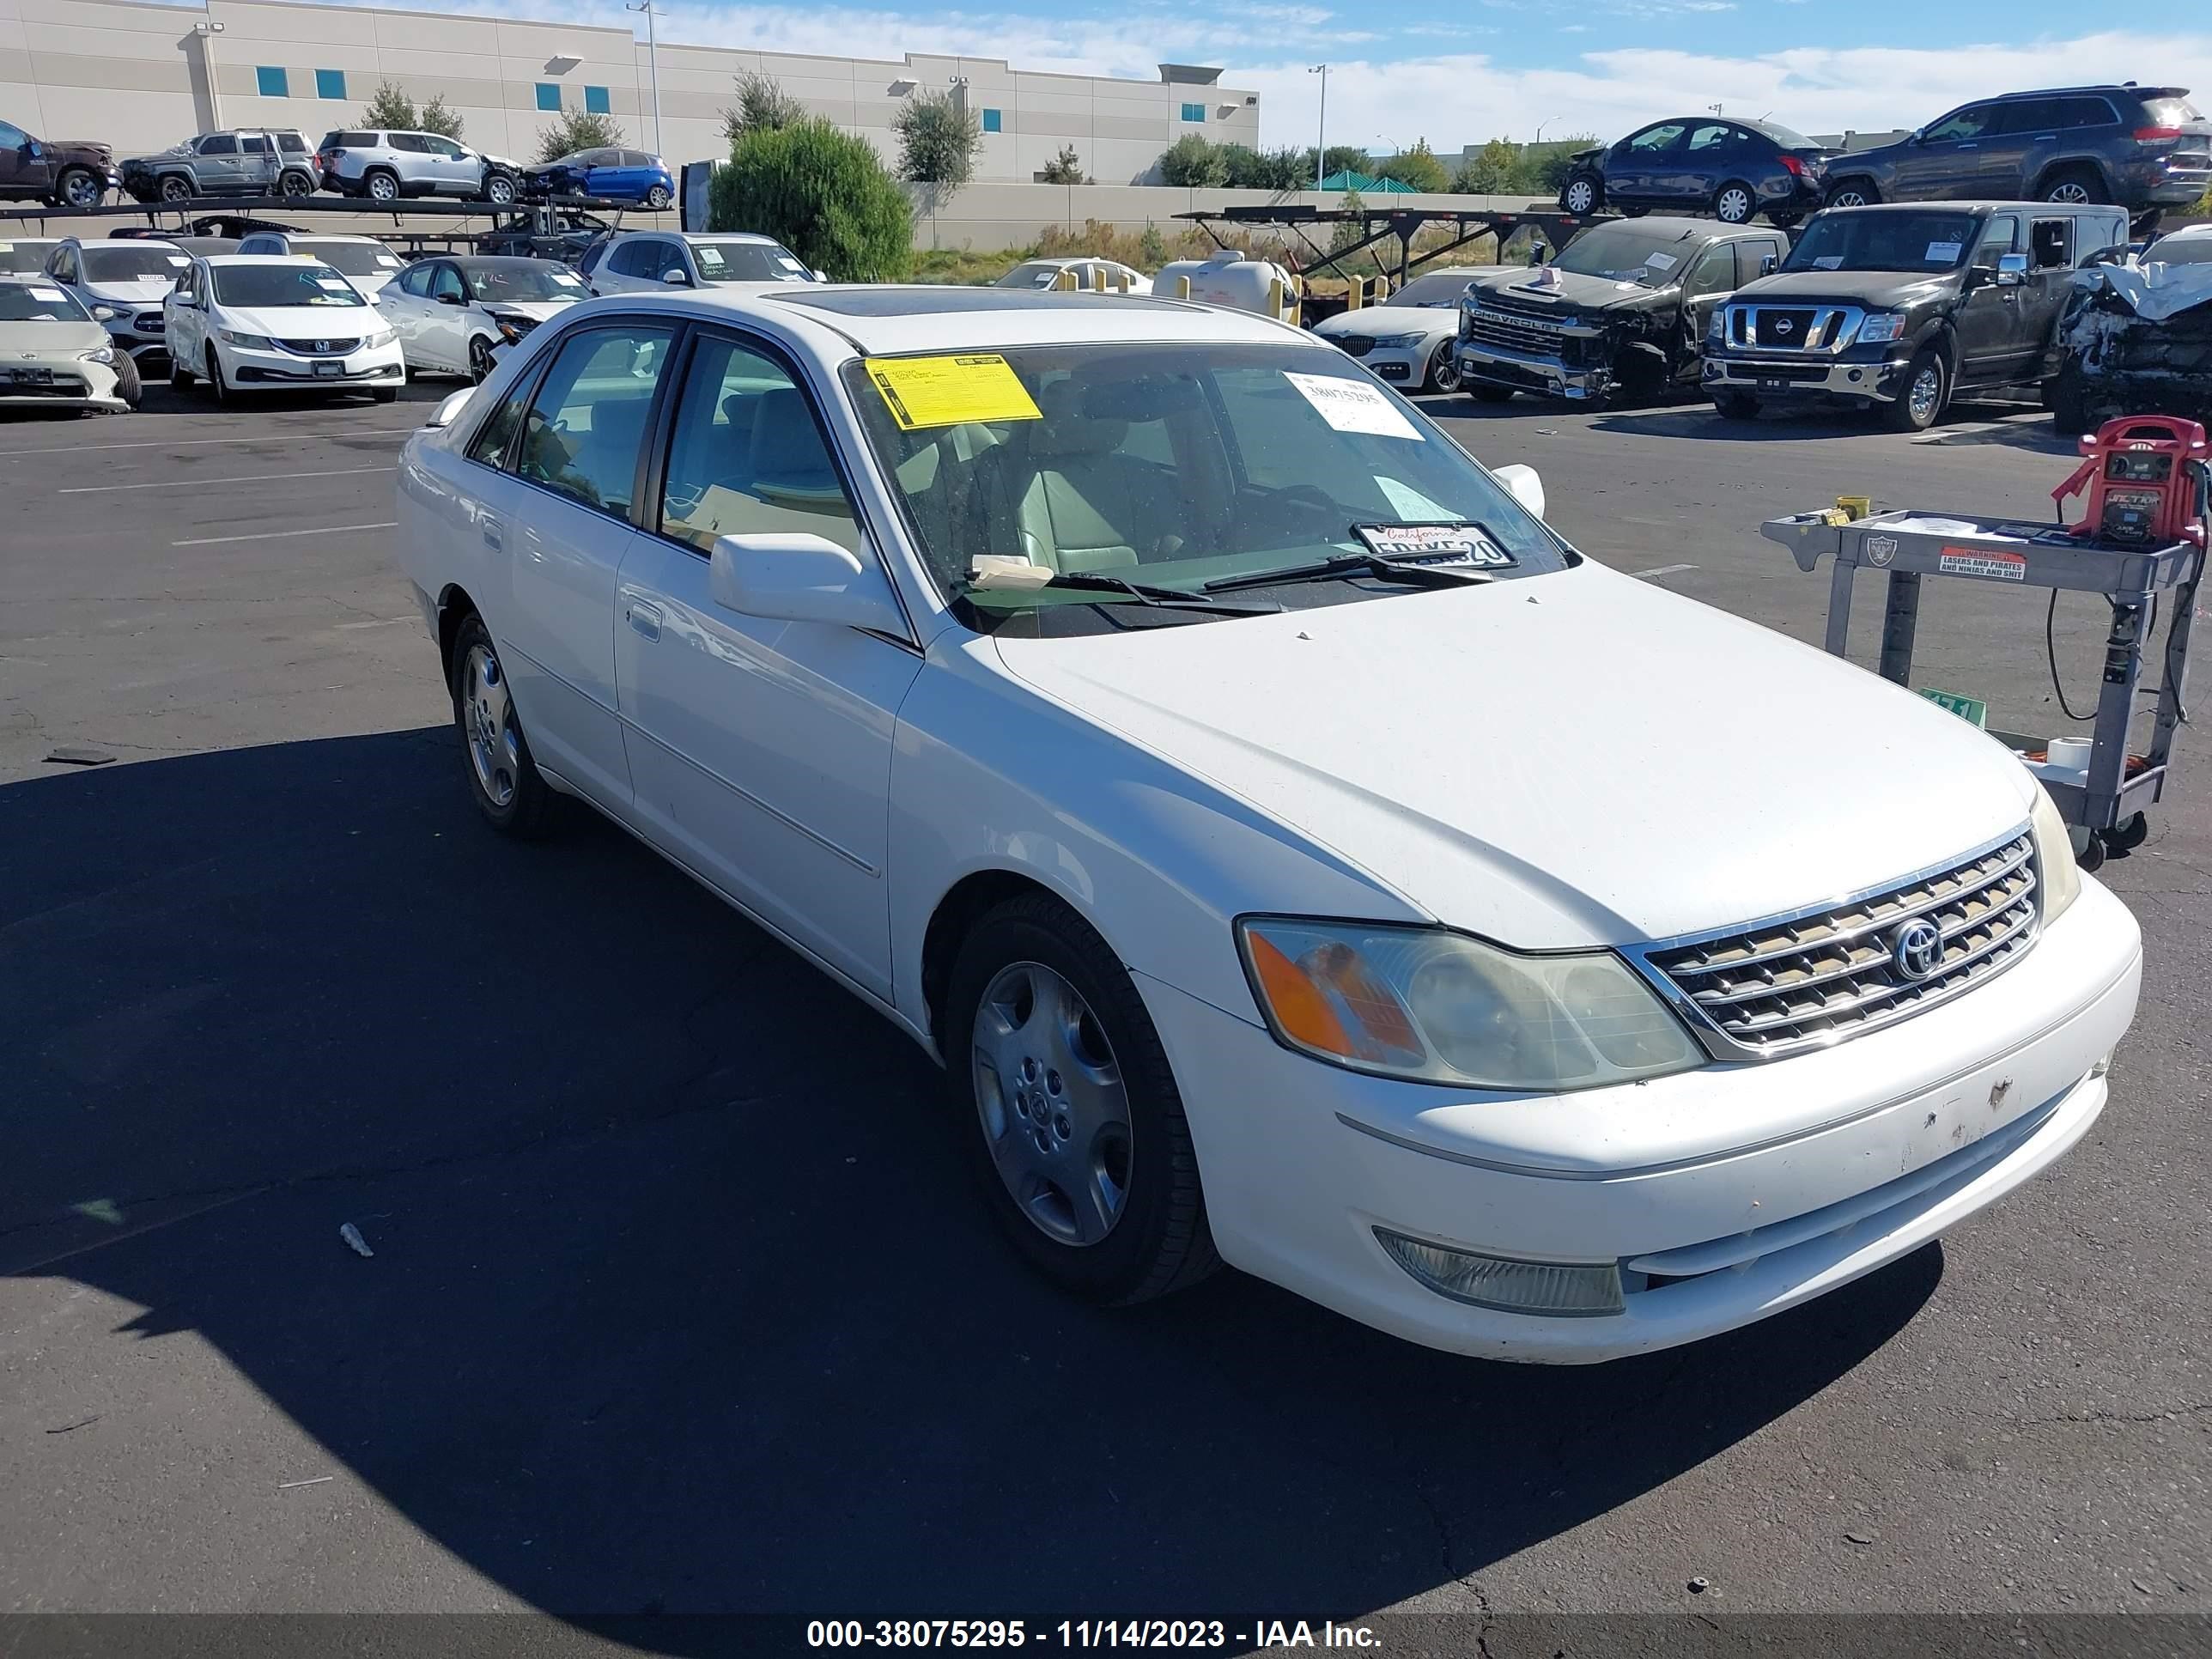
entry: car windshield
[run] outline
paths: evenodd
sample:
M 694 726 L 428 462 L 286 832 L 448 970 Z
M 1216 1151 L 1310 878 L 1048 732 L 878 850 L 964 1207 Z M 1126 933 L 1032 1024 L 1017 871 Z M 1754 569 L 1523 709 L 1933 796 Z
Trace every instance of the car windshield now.
M 1826 212 L 1814 219 L 1781 268 L 1785 272 L 1839 270 L 1855 272 L 1942 272 L 1958 266 L 1976 245 L 1979 229 L 1973 216 L 1953 211 L 1902 211 L 1887 210 Z
M 247 264 L 216 267 L 214 273 L 215 293 L 219 302 L 226 306 L 252 308 L 276 308 L 304 307 L 358 307 L 368 302 L 344 276 L 325 264 Z
M 0 240 L 0 273 L 38 272 L 44 269 L 47 258 L 57 242 L 50 240 Z
M 374 243 L 295 239 L 289 244 L 293 252 L 315 258 L 346 276 L 379 276 L 401 269 L 403 261 L 387 248 Z
M 1250 599 L 1310 605 L 1409 591 L 1361 573 L 1350 581 L 1269 588 L 1263 578 L 1367 555 L 1407 556 L 1510 577 L 1561 570 L 1576 557 L 1425 416 L 1338 352 L 1312 344 L 1095 343 L 863 360 L 845 369 L 848 389 L 885 471 L 895 477 L 934 580 L 980 625 L 1067 633 L 1113 626 L 1098 607 L 1126 613 L 1109 592 L 974 583 L 977 557 L 1030 565 L 1076 576 L 1202 595 L 1207 584 L 1261 576 Z
M 171 283 L 190 263 L 189 258 L 173 246 L 126 243 L 82 247 L 82 257 L 84 280 L 90 283 L 121 283 L 156 278 Z
M 1656 233 L 1629 227 L 1604 227 L 1583 232 L 1553 258 L 1553 264 L 1563 271 L 1620 281 L 1636 281 L 1653 287 L 1678 278 L 1685 254 L 1680 233 Z
M 1432 273 L 1412 278 L 1386 301 L 1387 305 L 1420 307 L 1456 306 L 1464 295 L 1474 273 L 1465 270 Z
M 780 282 L 811 279 L 811 271 L 779 244 L 692 239 L 689 243 L 702 280 L 708 283 Z
M 42 283 L 0 283 L 0 323 L 46 320 L 82 322 L 91 322 L 90 315 L 71 294 L 58 287 Z
M 587 291 L 580 279 L 572 271 L 550 262 L 530 261 L 465 267 L 464 274 L 471 299 L 490 304 L 521 304 L 581 300 Z

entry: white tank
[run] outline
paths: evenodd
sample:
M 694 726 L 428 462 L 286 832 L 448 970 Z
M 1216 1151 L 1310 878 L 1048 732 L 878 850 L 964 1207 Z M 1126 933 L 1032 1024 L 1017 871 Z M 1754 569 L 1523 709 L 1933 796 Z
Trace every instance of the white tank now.
M 1154 279 L 1152 291 L 1156 297 L 1176 298 L 1179 292 L 1178 276 L 1189 278 L 1191 300 L 1265 315 L 1273 315 L 1278 283 L 1285 303 L 1294 295 L 1290 271 L 1273 262 L 1248 258 L 1235 251 L 1225 251 L 1206 259 L 1174 261 L 1164 265 Z

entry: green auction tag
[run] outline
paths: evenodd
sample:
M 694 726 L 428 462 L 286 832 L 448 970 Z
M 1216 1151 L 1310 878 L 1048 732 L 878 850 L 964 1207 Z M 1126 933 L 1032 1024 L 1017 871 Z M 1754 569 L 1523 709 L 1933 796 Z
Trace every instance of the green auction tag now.
M 1986 729 L 1988 708 L 1985 702 L 1937 690 L 1923 688 L 1918 695 L 1966 720 L 1978 728 Z

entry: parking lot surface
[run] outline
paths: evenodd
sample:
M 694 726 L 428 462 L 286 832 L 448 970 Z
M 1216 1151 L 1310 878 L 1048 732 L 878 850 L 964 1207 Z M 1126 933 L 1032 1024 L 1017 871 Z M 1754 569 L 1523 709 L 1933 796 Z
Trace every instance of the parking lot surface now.
M 546 846 L 502 843 L 469 806 L 432 651 L 386 548 L 396 452 L 438 386 L 398 404 L 208 410 L 155 386 L 133 416 L 0 423 L 0 1048 L 8 1057 L 0 1247 L 0 1609 L 302 1610 L 1158 1616 L 1235 1606 L 1319 1620 L 1395 1609 L 1471 1619 L 1523 1611 L 2212 1610 L 2212 1386 L 2201 1286 L 2212 1276 L 2205 1028 L 2212 828 L 2196 738 L 2146 846 L 2103 870 L 2146 930 L 2145 997 L 2102 1121 L 2056 1171 L 1906 1261 L 1779 1320 L 1692 1348 L 1593 1370 L 1534 1371 L 1420 1351 L 1235 1273 L 1133 1312 L 1078 1308 L 1029 1277 L 963 1186 L 933 1069 L 885 1024 L 618 832 L 583 818 Z M 2038 515 L 2072 462 L 2032 411 L 1970 409 L 1917 439 L 1823 418 L 1729 425 L 1692 406 L 1591 415 L 1443 398 L 1430 406 L 1480 458 L 1538 467 L 1559 527 L 1595 557 L 1806 639 L 1819 639 L 1828 586 L 1756 534 L 1761 519 L 1855 492 L 1896 505 Z M 2041 594 L 1931 584 L 1917 678 L 1988 700 L 1997 725 L 2054 726 Z M 2057 612 L 2057 665 L 2077 708 L 2094 698 L 2103 607 L 2066 595 Z M 1879 583 L 1861 583 L 1854 645 L 1871 659 Z M 1807 744 L 1853 741 L 1808 706 Z M 63 748 L 114 756 L 96 768 L 50 761 Z M 1480 740 L 1473 708 L 1437 741 Z

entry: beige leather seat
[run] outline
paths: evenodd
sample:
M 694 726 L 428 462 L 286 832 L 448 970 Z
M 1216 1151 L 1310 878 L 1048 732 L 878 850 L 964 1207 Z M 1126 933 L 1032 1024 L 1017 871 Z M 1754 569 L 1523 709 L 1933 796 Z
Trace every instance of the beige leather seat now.
M 1158 505 L 1147 498 L 1148 470 L 1118 453 L 1128 432 L 1127 421 L 1087 417 L 1081 410 L 1081 388 L 1070 380 L 1046 386 L 1039 403 L 1045 417 L 1025 431 L 1024 469 L 1017 475 L 1013 509 L 1024 554 L 1032 562 L 1061 571 L 1085 571 L 1134 565 L 1158 538 L 1147 531 Z

